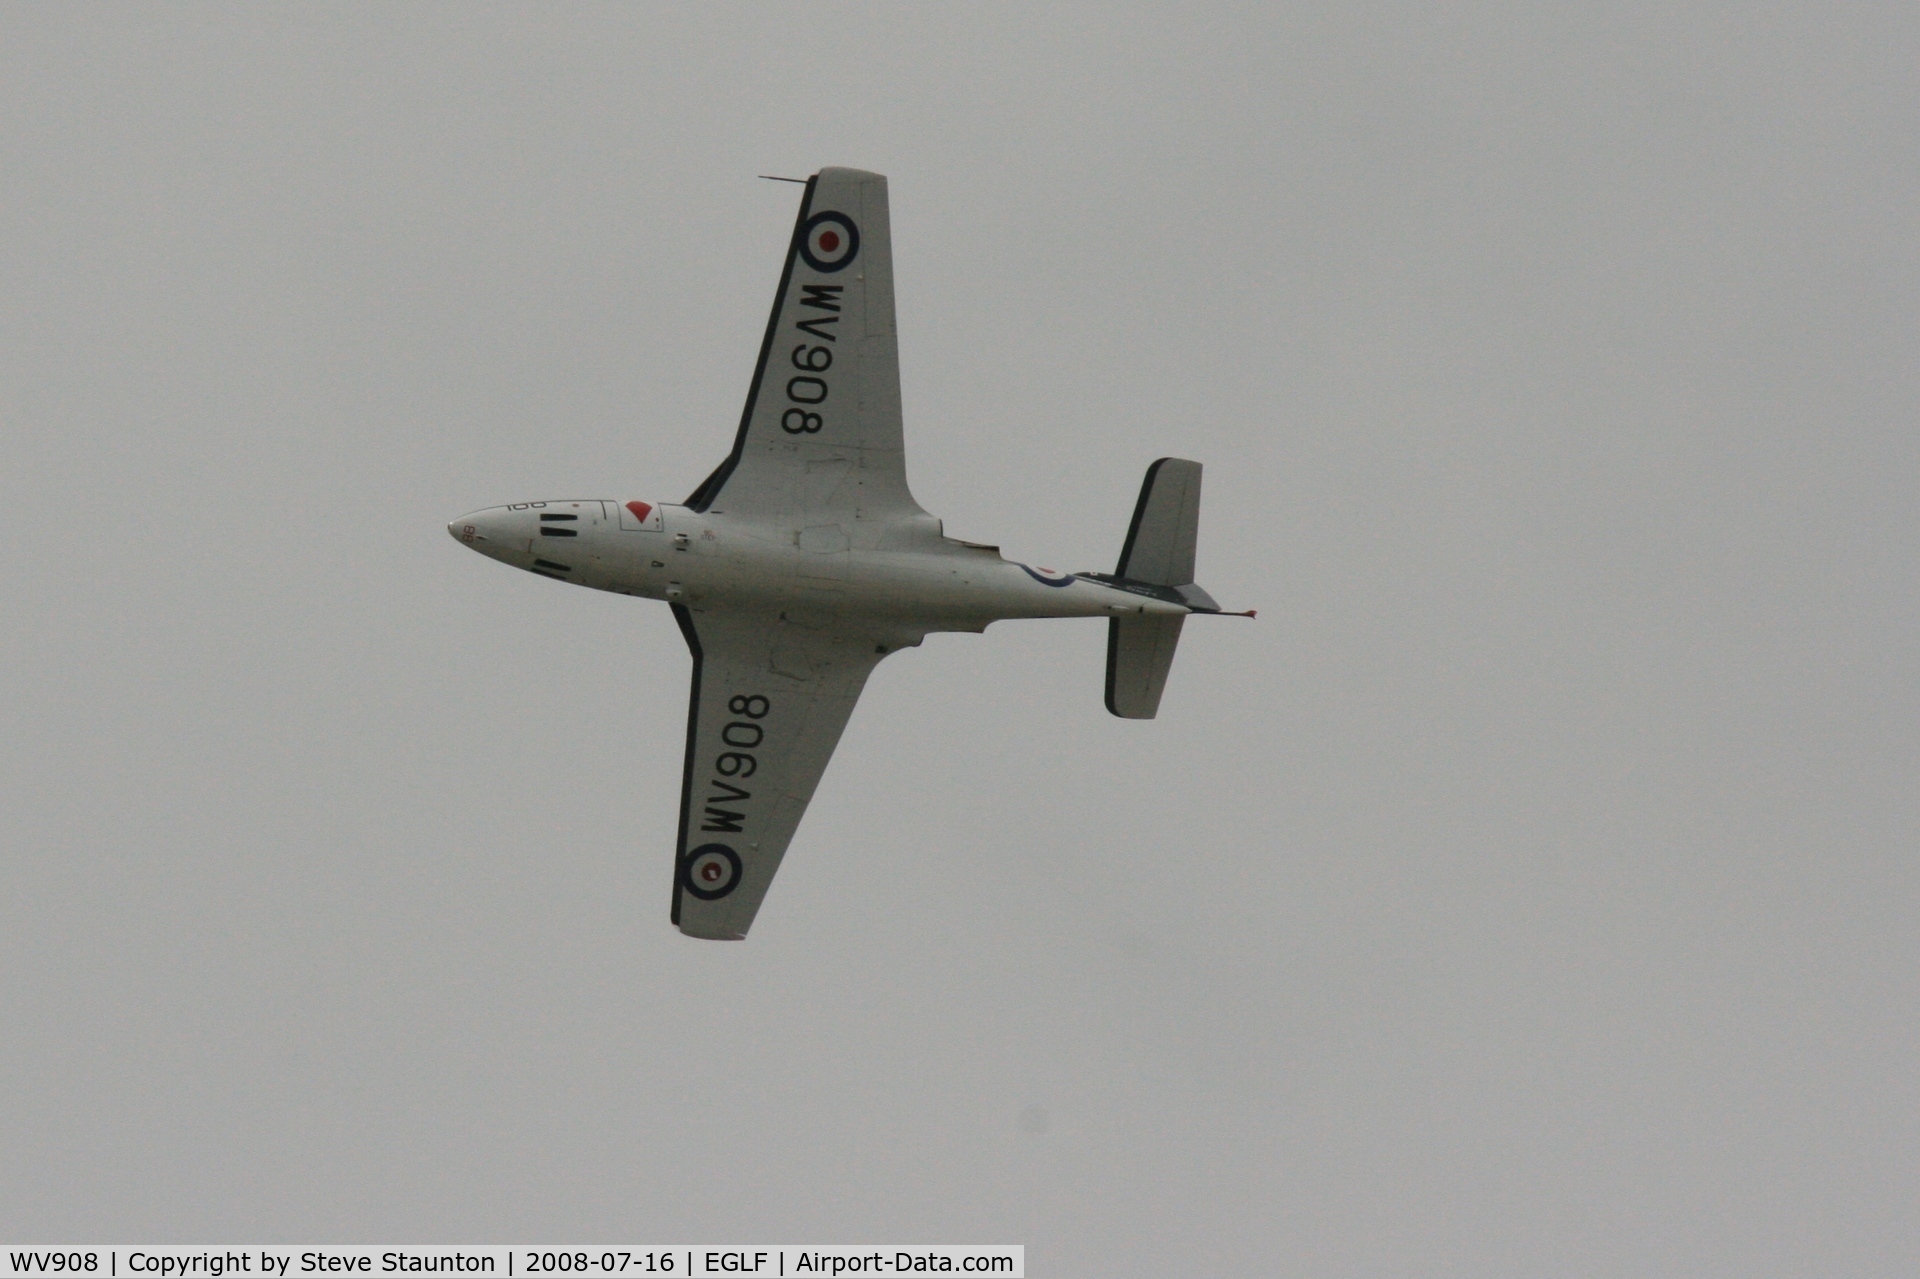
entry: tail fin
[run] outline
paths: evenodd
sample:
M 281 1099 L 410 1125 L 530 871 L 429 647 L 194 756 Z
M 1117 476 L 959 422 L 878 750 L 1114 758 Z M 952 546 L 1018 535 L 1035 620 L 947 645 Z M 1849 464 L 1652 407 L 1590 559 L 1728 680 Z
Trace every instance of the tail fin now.
M 1161 586 L 1192 589 L 1210 607 L 1213 601 L 1193 585 L 1202 472 L 1201 463 L 1162 457 L 1148 468 L 1116 570 L 1117 577 Z M 1185 617 L 1139 616 L 1110 619 L 1105 700 L 1108 710 L 1118 717 L 1148 719 L 1155 717 Z
M 1153 584 L 1176 587 L 1193 583 L 1201 486 L 1202 464 L 1176 458 L 1161 458 L 1148 468 L 1115 573 L 1120 577 Z

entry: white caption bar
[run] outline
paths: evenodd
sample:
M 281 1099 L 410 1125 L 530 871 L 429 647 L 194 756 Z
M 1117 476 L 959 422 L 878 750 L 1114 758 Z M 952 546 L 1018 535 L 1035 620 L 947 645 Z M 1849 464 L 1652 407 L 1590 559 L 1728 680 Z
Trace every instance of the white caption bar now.
M 0 1279 L 229 1279 L 293 1279 L 297 1277 L 373 1275 L 461 1275 L 516 1279 L 605 1279 L 608 1275 L 644 1279 L 723 1276 L 727 1279 L 896 1275 L 961 1275 L 1024 1279 L 1024 1245 L 739 1245 L 347 1246 L 290 1245 L 32 1246 L 0 1245 Z

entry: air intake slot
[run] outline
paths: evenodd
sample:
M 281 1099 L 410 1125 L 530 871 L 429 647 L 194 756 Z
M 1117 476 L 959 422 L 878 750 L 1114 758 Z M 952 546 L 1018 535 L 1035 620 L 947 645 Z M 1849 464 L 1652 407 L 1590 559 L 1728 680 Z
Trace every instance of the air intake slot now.
M 543 513 L 540 517 L 541 522 L 572 521 L 576 521 L 579 517 L 574 514 Z
M 578 536 L 578 530 L 566 528 L 543 526 L 540 530 L 540 535 L 544 537 L 561 537 L 572 538 Z
M 544 559 L 536 558 L 535 565 L 541 568 L 561 573 L 571 572 L 570 566 Z

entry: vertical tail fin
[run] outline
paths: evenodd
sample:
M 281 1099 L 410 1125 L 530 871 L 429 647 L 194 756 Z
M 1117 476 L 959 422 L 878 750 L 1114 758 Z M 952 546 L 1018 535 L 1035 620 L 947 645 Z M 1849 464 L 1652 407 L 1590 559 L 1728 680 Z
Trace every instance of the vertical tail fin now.
M 1201 490 L 1202 464 L 1176 458 L 1161 458 L 1148 468 L 1115 572 L 1117 576 L 1143 582 L 1174 587 L 1193 583 Z
M 1168 587 L 1192 587 L 1194 578 L 1202 468 L 1199 462 L 1163 457 L 1148 468 L 1116 570 L 1117 577 Z M 1123 718 L 1149 719 L 1155 717 L 1185 617 L 1142 616 L 1110 619 L 1105 701 L 1110 713 Z

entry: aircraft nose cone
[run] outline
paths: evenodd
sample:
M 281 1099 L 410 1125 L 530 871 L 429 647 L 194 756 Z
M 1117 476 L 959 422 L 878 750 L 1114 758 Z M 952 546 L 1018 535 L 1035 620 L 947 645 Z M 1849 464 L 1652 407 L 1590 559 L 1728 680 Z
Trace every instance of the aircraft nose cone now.
M 489 508 L 471 512 L 452 521 L 447 526 L 448 534 L 463 544 L 484 554 L 495 555 L 505 548 L 502 532 L 500 516 L 505 514 L 504 508 Z

